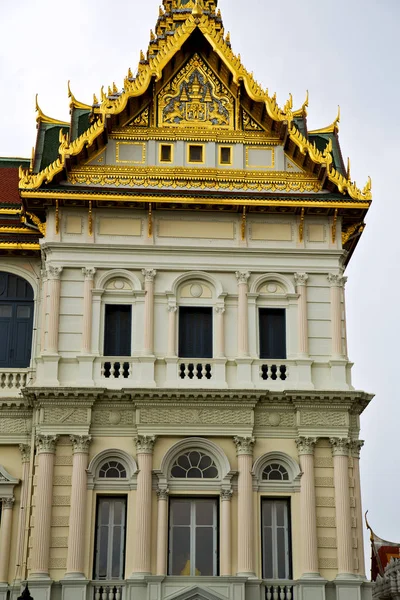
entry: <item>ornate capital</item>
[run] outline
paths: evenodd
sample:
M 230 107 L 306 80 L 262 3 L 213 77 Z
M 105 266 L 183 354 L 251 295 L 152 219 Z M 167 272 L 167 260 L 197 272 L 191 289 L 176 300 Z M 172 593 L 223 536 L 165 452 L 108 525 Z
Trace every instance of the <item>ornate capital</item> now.
M 224 314 L 225 312 L 225 307 L 221 306 L 216 306 L 215 308 L 215 312 L 220 315 Z
M 168 306 L 168 312 L 171 313 L 176 313 L 177 311 L 177 306 Z
M 139 435 L 134 438 L 134 443 L 135 442 L 138 454 L 153 454 L 154 445 L 156 440 L 156 436 Z
M 36 434 L 36 445 L 38 450 L 38 454 L 47 453 L 54 454 L 56 449 L 56 445 L 59 438 L 59 435 L 50 435 Z
M 81 269 L 85 279 L 88 280 L 93 281 L 95 273 L 96 273 L 96 268 L 92 267 L 86 267 Z
M 146 284 L 147 283 L 153 283 L 155 278 L 157 274 L 157 271 L 154 269 L 146 270 L 148 269 L 143 269 L 142 271 L 142 275 L 144 276 Z
M 90 435 L 71 435 L 69 436 L 73 446 L 73 453 L 82 453 L 86 454 L 89 452 L 89 448 L 92 438 Z
M 236 446 L 236 451 L 238 456 L 243 455 L 253 455 L 253 449 L 255 442 L 255 438 L 251 436 L 242 437 L 240 436 L 235 436 L 233 439 Z
M 31 446 L 28 444 L 19 444 L 19 447 L 21 454 L 22 463 L 25 463 L 30 462 L 31 452 Z
M 46 280 L 48 276 L 47 270 L 44 268 L 45 269 L 41 269 L 41 276 L 43 280 Z
M 352 440 L 350 443 L 350 448 L 351 456 L 354 458 L 360 458 L 360 453 L 361 449 L 364 445 L 364 441 L 362 440 Z
M 317 437 L 300 437 L 296 439 L 296 444 L 299 456 L 300 455 L 313 455 L 314 453 L 315 445 L 317 441 Z
M 47 274 L 48 278 L 56 280 L 59 280 L 61 276 L 62 270 L 63 272 L 63 267 L 58 267 L 50 265 L 48 265 L 47 268 Z
M 231 489 L 223 489 L 220 494 L 221 500 L 222 501 L 231 501 L 233 494 L 233 490 Z
M 342 287 L 346 284 L 347 278 L 340 274 L 331 274 L 331 272 L 328 276 L 328 280 L 330 284 L 331 287 Z
M 330 438 L 330 442 L 332 449 L 332 454 L 335 458 L 335 456 L 349 456 L 349 453 L 351 441 L 349 438 Z
M 157 497 L 159 501 L 166 501 L 168 500 L 169 492 L 168 488 L 158 488 L 157 491 Z
M 309 277 L 307 273 L 294 273 L 294 278 L 297 285 L 298 286 L 305 286 Z
M 235 274 L 239 285 L 242 284 L 247 284 L 250 277 L 250 272 L 241 272 L 237 271 Z
M 15 501 L 15 498 L 13 497 L 9 497 L 7 498 L 1 498 L 2 504 L 3 511 L 5 509 L 12 509 Z

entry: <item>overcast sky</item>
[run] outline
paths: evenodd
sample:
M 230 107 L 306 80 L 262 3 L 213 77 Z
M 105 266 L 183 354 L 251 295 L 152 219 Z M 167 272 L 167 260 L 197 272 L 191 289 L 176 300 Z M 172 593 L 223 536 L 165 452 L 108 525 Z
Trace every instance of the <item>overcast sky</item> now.
M 347 310 L 350 359 L 354 361 L 353 380 L 355 388 L 375 393 L 376 397 L 362 418 L 362 437 L 367 441 L 362 453 L 363 504 L 377 533 L 386 538 L 400 541 L 400 520 L 398 516 L 398 499 L 400 492 L 400 457 L 399 446 L 400 400 L 396 384 L 398 371 L 396 349 L 400 339 L 397 296 L 400 286 L 398 269 L 400 224 L 397 171 L 399 167 L 400 121 L 398 114 L 400 44 L 399 40 L 400 0 L 274 0 L 219 0 L 225 27 L 230 32 L 234 53 L 240 53 L 244 64 L 261 84 L 276 92 L 281 106 L 292 91 L 296 108 L 302 106 L 307 88 L 310 93 L 309 130 L 332 123 L 340 103 L 342 116 L 340 138 L 344 157 L 351 156 L 353 177 L 362 188 L 370 174 L 372 178 L 374 201 L 367 219 L 367 227 L 347 270 Z M 140 49 L 147 50 L 150 28 L 154 28 L 160 3 L 156 0 L 96 0 L 34 0 L 2 1 L 0 29 L 0 156 L 30 156 L 35 140 L 34 97 L 38 92 L 40 105 L 45 114 L 69 121 L 67 90 L 68 78 L 76 98 L 91 105 L 94 91 L 98 96 L 101 85 L 115 82 L 121 87 L 129 66 L 135 71 Z

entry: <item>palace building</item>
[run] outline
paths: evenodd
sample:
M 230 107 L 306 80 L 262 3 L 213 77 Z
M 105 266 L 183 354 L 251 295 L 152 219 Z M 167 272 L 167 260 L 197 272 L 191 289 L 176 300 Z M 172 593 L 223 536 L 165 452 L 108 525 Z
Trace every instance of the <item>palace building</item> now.
M 77 101 L 69 87 L 70 123 L 49 118 L 37 104 L 37 136 L 32 159 L 0 159 L 0 497 L 2 501 L 0 535 L 0 600 L 15 600 L 27 581 L 33 600 L 362 600 L 373 597 L 365 574 L 360 477 L 360 416 L 373 396 L 353 388 L 347 350 L 344 272 L 360 238 L 371 201 L 371 182 L 359 189 L 343 160 L 339 142 L 339 115 L 332 125 L 313 132 L 307 129 L 308 100 L 296 111 L 291 96 L 284 106 L 258 84 L 233 50 L 215 0 L 164 0 L 146 53 L 142 52 L 137 72 L 129 70 L 121 87 L 113 84 L 87 104 Z

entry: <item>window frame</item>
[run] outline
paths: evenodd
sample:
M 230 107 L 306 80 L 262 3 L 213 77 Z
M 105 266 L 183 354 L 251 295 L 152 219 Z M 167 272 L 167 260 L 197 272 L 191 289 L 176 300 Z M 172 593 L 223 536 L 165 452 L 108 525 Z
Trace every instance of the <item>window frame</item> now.
M 202 305 L 180 304 L 178 308 L 178 324 L 177 328 L 178 346 L 178 355 L 179 361 L 184 360 L 197 360 L 210 361 L 214 359 L 214 342 L 215 344 L 214 325 L 215 321 L 214 314 L 214 306 Z M 211 336 L 211 340 L 208 340 L 207 349 L 210 349 L 211 356 L 182 355 L 181 350 L 181 316 L 186 310 L 189 315 L 190 311 L 195 312 L 195 310 L 201 310 L 209 312 L 211 319 L 210 332 Z
M 284 361 L 288 360 L 288 326 L 287 328 L 288 312 L 287 307 L 281 306 L 267 306 L 257 305 L 257 312 L 258 334 L 258 354 L 259 360 L 278 361 Z M 261 311 L 283 311 L 284 315 L 284 328 L 285 332 L 284 337 L 285 357 L 273 356 L 268 357 L 266 356 L 262 356 L 261 337 Z
M 167 567 L 168 576 L 183 577 L 187 575 L 172 575 L 173 546 L 172 545 L 172 533 L 174 525 L 171 523 L 172 505 L 175 502 L 191 502 L 190 521 L 190 555 L 189 559 L 191 567 L 191 572 L 190 577 L 211 577 L 219 576 L 220 568 L 220 502 L 218 497 L 214 495 L 204 496 L 186 496 L 181 495 L 169 497 L 168 516 L 168 569 Z M 196 568 L 196 529 L 199 527 L 209 527 L 196 525 L 195 518 L 195 502 L 204 500 L 212 501 L 214 505 L 213 542 L 213 575 L 197 575 L 193 572 Z M 174 527 L 186 527 L 184 525 Z
M 292 515 L 291 498 L 283 496 L 276 497 L 266 496 L 261 496 L 260 501 L 260 515 L 261 533 L 260 537 L 261 541 L 261 571 L 262 579 L 280 581 L 291 580 L 293 575 L 293 554 L 292 531 Z M 286 573 L 285 577 L 281 578 L 277 576 L 277 555 L 276 532 L 275 533 L 275 539 L 273 543 L 273 552 L 271 553 L 273 558 L 273 569 L 275 571 L 272 577 L 266 577 L 264 558 L 266 554 L 264 539 L 264 526 L 263 503 L 273 502 L 274 504 L 278 502 L 284 502 L 286 506 L 287 530 L 286 528 L 285 543 L 287 544 L 286 551 L 286 558 L 285 562 L 286 569 Z
M 206 161 L 206 159 L 205 144 L 197 143 L 188 143 L 187 146 L 187 163 L 193 165 L 204 165 Z M 201 148 L 202 156 L 201 155 L 201 160 L 197 161 L 198 160 L 191 160 L 191 155 L 190 157 L 192 147 L 197 147 Z
M 229 145 L 223 144 L 218 147 L 218 165 L 224 167 L 233 165 L 233 149 L 234 149 L 233 145 Z M 230 158 L 229 162 L 223 162 L 222 159 L 222 150 L 225 149 L 229 149 L 230 153 L 229 159 Z
M 102 344 L 102 351 L 101 356 L 108 358 L 108 357 L 113 358 L 132 358 L 133 354 L 133 339 L 134 323 L 134 319 L 133 302 L 111 302 L 111 298 L 110 301 L 105 300 L 103 304 L 103 324 L 102 331 L 103 335 Z M 122 354 L 110 355 L 105 353 L 106 339 L 106 330 L 107 306 L 112 306 L 117 307 L 122 306 L 130 308 L 130 348 L 130 355 L 120 355 Z
M 98 581 L 124 581 L 126 573 L 125 574 L 126 568 L 127 533 L 128 517 L 128 494 L 117 495 L 97 494 L 96 499 L 95 526 L 94 548 L 93 559 L 93 569 L 92 567 L 93 580 Z M 122 545 L 120 552 L 122 552 L 121 563 L 121 570 L 122 574 L 121 577 L 115 578 L 114 577 L 102 579 L 96 577 L 96 572 L 98 568 L 98 561 L 99 553 L 98 549 L 99 537 L 99 507 L 102 500 L 106 500 L 113 501 L 122 499 L 125 501 L 124 522 L 124 532 L 123 539 L 121 539 Z M 113 544 L 111 544 L 112 549 Z
M 174 144 L 161 142 L 159 144 L 159 163 L 164 164 L 172 164 L 174 161 Z M 170 160 L 164 160 L 162 157 L 162 151 L 163 147 L 169 147 L 170 151 Z

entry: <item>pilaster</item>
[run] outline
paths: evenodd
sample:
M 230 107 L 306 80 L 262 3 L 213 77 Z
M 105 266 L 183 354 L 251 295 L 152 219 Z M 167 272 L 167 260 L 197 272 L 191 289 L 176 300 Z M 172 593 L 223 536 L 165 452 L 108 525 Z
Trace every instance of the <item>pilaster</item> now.
M 166 576 L 167 572 L 168 535 L 168 500 L 169 492 L 167 488 L 158 488 L 157 493 L 158 504 L 157 529 L 157 576 Z
M 231 489 L 222 489 L 220 496 L 221 523 L 220 544 L 221 551 L 220 562 L 220 576 L 232 576 L 232 530 L 231 503 L 233 492 Z
M 238 469 L 239 473 L 238 478 L 238 569 L 237 576 L 255 577 L 254 554 L 253 546 L 254 526 L 253 503 L 252 472 L 253 450 L 255 442 L 255 438 L 250 436 L 242 437 L 237 436 L 233 438 L 236 446 L 238 461 Z

